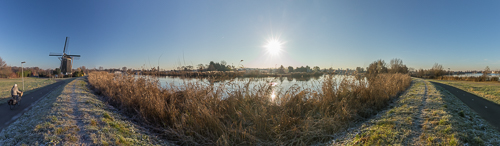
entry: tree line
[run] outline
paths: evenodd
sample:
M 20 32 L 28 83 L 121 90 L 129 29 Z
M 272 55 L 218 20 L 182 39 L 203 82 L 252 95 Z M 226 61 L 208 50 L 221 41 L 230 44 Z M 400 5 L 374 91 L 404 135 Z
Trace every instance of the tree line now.
M 24 70 L 22 67 L 14 66 L 9 66 L 0 56 L 0 78 L 16 78 L 24 76 L 25 77 L 37 76 L 40 77 L 52 77 L 55 75 L 60 75 L 61 78 L 62 76 L 61 71 L 59 68 L 53 69 L 42 69 L 38 67 L 24 67 Z M 81 66 L 83 67 L 80 67 L 75 70 L 74 71 L 72 75 L 75 76 L 82 76 L 86 73 L 88 73 L 88 70 L 84 67 L 86 66 Z

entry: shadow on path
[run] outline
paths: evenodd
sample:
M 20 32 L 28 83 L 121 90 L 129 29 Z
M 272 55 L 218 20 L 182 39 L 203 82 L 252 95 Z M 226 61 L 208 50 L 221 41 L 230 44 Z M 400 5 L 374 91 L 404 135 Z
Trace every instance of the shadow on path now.
M 493 126 L 494 126 L 497 131 L 500 131 L 500 105 L 473 94 L 454 87 L 449 85 L 444 84 L 435 82 L 432 82 L 432 83 L 441 87 L 445 89 L 455 96 L 459 99 L 480 116 L 487 121 Z

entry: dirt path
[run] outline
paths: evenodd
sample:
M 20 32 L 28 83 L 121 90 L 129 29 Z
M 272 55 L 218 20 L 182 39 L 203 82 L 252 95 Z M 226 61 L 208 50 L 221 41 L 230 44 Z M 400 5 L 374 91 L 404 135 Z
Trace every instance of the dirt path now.
M 481 117 L 487 121 L 496 128 L 497 131 L 500 131 L 500 105 L 497 104 L 493 102 L 487 100 L 478 96 L 462 90 L 448 85 L 435 82 L 432 82 L 432 83 L 441 87 L 447 90 L 459 99 L 464 103 L 470 108 L 480 115 Z
M 8 126 L 24 113 L 29 110 L 30 110 L 32 106 L 46 95 L 50 93 L 55 89 L 68 82 L 63 81 L 59 81 L 57 82 L 52 84 L 38 89 L 36 91 L 23 95 L 20 105 L 11 110 L 8 104 L 7 103 L 3 104 L 0 105 L 0 131 L 4 128 Z
M 72 82 L 72 92 L 70 95 L 70 104 L 73 108 L 73 112 L 71 116 L 73 121 L 75 122 L 78 129 L 78 139 L 77 143 L 90 145 L 90 142 L 87 140 L 86 135 L 84 129 L 84 125 L 85 125 L 82 118 L 83 118 L 83 115 L 81 111 L 80 112 L 80 107 L 79 103 L 81 103 L 82 102 L 80 98 L 77 98 L 80 96 L 75 92 L 76 90 L 76 83 L 74 82 Z
M 424 118 L 426 113 L 423 112 L 425 112 L 424 109 L 426 106 L 427 95 L 428 89 L 428 85 L 425 81 L 424 83 L 425 87 L 423 91 L 425 93 L 418 93 L 422 95 L 422 99 L 420 104 L 418 108 L 418 111 L 417 116 L 414 120 L 413 125 L 413 129 L 414 133 L 411 138 L 415 145 L 416 144 L 420 144 L 420 140 L 419 140 L 423 132 L 422 127 L 424 123 Z

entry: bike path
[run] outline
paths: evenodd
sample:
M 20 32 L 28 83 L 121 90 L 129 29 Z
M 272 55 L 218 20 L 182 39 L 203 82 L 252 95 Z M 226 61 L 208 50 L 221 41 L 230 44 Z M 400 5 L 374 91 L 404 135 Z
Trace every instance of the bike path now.
M 451 93 L 459 99 L 469 107 L 477 113 L 484 119 L 494 126 L 497 131 L 500 131 L 500 105 L 490 101 L 478 96 L 462 90 L 449 85 L 444 84 L 435 82 L 431 82 L 434 84 L 442 87 Z
M 3 104 L 0 105 L 0 131 L 3 131 L 2 130 L 13 122 L 25 112 L 31 109 L 32 105 L 36 104 L 37 101 L 54 90 L 61 86 L 65 85 L 67 80 L 61 80 L 49 85 L 39 88 L 32 92 L 23 95 L 20 104 L 15 106 L 12 110 L 10 108 L 7 102 Z M 68 79 L 71 80 L 73 79 Z

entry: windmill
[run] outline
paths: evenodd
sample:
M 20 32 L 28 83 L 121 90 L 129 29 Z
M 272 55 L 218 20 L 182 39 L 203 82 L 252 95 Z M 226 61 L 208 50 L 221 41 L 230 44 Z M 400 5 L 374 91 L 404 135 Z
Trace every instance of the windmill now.
M 49 56 L 60 56 L 62 57 L 58 57 L 61 62 L 60 66 L 61 72 L 61 73 L 66 75 L 71 74 L 72 64 L 74 59 L 77 59 L 81 56 L 79 55 L 72 55 L 66 54 L 66 52 L 68 49 L 68 41 L 69 37 L 66 37 L 65 45 L 64 46 L 63 53 L 50 53 Z

